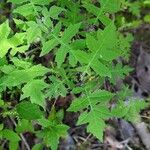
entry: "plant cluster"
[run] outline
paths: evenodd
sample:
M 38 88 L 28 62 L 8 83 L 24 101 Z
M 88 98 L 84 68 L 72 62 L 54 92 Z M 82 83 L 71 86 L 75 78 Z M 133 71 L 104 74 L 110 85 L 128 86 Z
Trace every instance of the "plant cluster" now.
M 132 35 L 128 34 L 123 34 L 119 31 L 120 25 L 118 21 L 120 16 L 118 12 L 123 12 L 128 9 L 135 15 L 139 15 L 137 2 L 133 5 L 125 0 L 99 0 L 95 1 L 89 0 L 22 0 L 8 0 L 11 6 L 11 15 L 0 24 L 0 89 L 1 97 L 0 104 L 1 110 L 0 109 L 1 116 L 0 133 L 1 143 L 6 139 L 9 144 L 9 150 L 17 150 L 21 141 L 24 142 L 23 133 L 28 132 L 34 135 L 40 141 L 31 148 L 34 150 L 41 149 L 45 146 L 49 147 L 53 150 L 57 150 L 60 138 L 65 137 L 70 126 L 65 124 L 63 120 L 66 112 L 81 112 L 76 125 L 87 124 L 87 132 L 92 134 L 101 141 L 103 140 L 103 133 L 107 125 L 106 120 L 114 117 L 123 118 L 132 121 L 137 121 L 138 117 L 139 111 L 147 105 L 144 101 L 136 100 L 132 100 L 127 103 L 124 101 L 129 92 L 128 87 L 124 87 L 119 93 L 105 86 L 107 82 L 114 87 L 118 78 L 124 79 L 132 69 L 126 65 L 122 64 L 119 58 L 127 60 L 129 57 L 130 45 L 133 39 Z M 58 99 L 69 96 L 73 97 L 69 105 L 64 106 L 63 108 L 57 107 L 57 103 Z M 7 125 L 7 122 L 13 122 L 12 126 Z M 112 101 L 114 104 L 112 108 Z

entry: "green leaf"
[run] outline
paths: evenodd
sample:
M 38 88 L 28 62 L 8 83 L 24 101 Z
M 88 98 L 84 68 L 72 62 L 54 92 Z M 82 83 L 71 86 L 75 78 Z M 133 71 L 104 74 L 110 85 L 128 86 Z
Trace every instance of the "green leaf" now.
M 127 86 L 123 85 L 120 90 L 119 92 L 118 90 L 116 97 L 117 95 L 117 99 L 120 101 L 124 101 L 127 97 L 132 97 L 132 93 L 133 94 L 131 89 Z
M 32 65 L 33 64 L 29 62 L 24 60 L 19 59 L 16 57 L 14 57 L 11 59 L 15 66 L 26 69 L 31 67 Z
M 27 27 L 26 22 L 20 19 L 15 19 L 14 17 L 14 21 L 16 25 L 20 30 L 21 28 L 21 31 L 26 31 Z
M 4 126 L 4 124 L 0 124 L 0 131 L 3 130 Z M 1 106 L 1 105 L 0 104 L 0 106 Z
M 91 59 L 89 54 L 83 51 L 79 50 L 75 50 L 74 52 L 73 50 L 73 57 L 74 55 L 76 59 L 82 64 L 83 63 L 84 64 L 88 64 L 89 60 Z
M 89 105 L 88 99 L 85 97 L 81 98 L 78 98 L 74 99 L 71 105 L 67 110 L 70 111 L 76 112 L 88 107 Z
M 124 118 L 123 117 L 127 120 L 132 122 L 136 122 L 140 121 L 140 117 L 139 115 L 140 111 L 148 106 L 148 105 L 145 101 L 136 99 L 130 99 L 130 101 L 128 101 L 128 103 L 123 102 L 119 104 L 115 107 L 113 108 L 111 113 L 116 117 L 120 118 Z
M 88 108 L 88 106 L 97 104 L 98 103 L 108 102 L 108 101 L 115 95 L 107 91 L 103 90 L 99 90 L 99 91 L 94 92 L 85 96 L 80 98 L 74 99 L 71 105 L 68 109 L 68 111 L 72 111 L 76 112 L 81 110 L 85 108 Z
M 61 12 L 65 10 L 66 9 L 56 6 L 52 6 L 51 8 L 50 6 L 49 14 L 51 18 L 55 19 L 59 19 L 58 16 Z
M 48 119 L 43 118 L 38 120 L 40 125 L 43 127 L 42 134 L 40 131 L 39 136 L 41 137 L 42 135 L 44 142 L 49 148 L 50 146 L 52 150 L 57 150 L 59 142 L 60 137 L 62 137 L 62 138 L 66 136 L 67 134 L 67 130 L 70 128 L 66 125 L 58 122 L 52 122 L 52 120 L 50 118 Z
M 27 36 L 28 34 L 27 38 L 28 44 L 29 44 L 35 41 L 36 39 L 41 37 L 41 31 L 39 25 L 35 22 L 31 21 L 27 23 L 29 27 L 26 31 Z
M 121 2 L 120 0 L 99 0 L 100 2 L 102 11 L 110 13 L 115 13 L 119 11 L 120 10 Z
M 51 0 L 32 0 L 33 3 L 39 5 L 47 5 L 51 2 L 53 1 Z M 30 1 L 31 0 L 29 0 L 29 1 Z
M 129 109 L 129 107 L 127 107 L 122 103 L 120 104 L 115 107 L 114 106 L 114 110 L 113 108 L 111 112 L 112 114 L 112 115 L 119 118 L 123 118 L 127 113 Z
M 76 25 L 71 25 L 67 28 L 63 34 L 62 38 L 60 40 L 55 37 L 54 35 L 54 37 L 58 40 L 59 40 L 59 41 L 61 45 L 60 50 L 59 48 L 57 54 L 56 52 L 56 57 L 55 61 L 56 61 L 58 65 L 58 69 L 64 61 L 67 54 L 71 49 L 70 48 L 68 45 L 68 44 L 73 37 L 75 36 L 78 31 L 80 26 L 82 25 L 80 24 L 74 24 Z
M 29 47 L 29 45 L 23 45 L 25 46 L 16 47 L 12 49 L 10 53 L 12 53 L 10 54 L 14 56 L 17 52 L 21 53 L 25 53 L 25 51 L 27 51 Z
M 26 34 L 24 33 L 17 33 L 9 39 L 10 44 L 14 46 L 12 47 L 13 49 L 19 46 L 24 43 L 24 39 L 26 38 Z
M 70 25 L 64 32 L 61 38 L 60 38 L 54 33 L 52 33 L 52 39 L 49 41 L 45 43 L 43 43 L 43 47 L 42 50 L 41 55 L 46 54 L 52 50 L 53 49 L 60 44 L 61 45 L 59 49 L 57 51 L 56 55 L 55 60 L 57 63 L 58 68 L 60 68 L 60 67 L 64 61 L 66 57 L 67 53 L 71 52 L 72 50 L 72 49 L 69 45 L 71 39 L 77 34 L 79 29 L 81 25 L 79 22 L 78 24 Z M 56 32 L 54 28 L 53 32 Z
M 17 33 L 13 36 L 9 38 L 8 37 L 11 31 L 11 27 L 10 29 L 8 21 L 5 21 L 4 23 L 0 25 L 0 35 L 1 33 L 0 38 L 0 46 L 1 44 L 0 51 L 0 57 L 2 58 L 7 54 L 8 50 L 12 48 L 14 51 L 14 48 L 17 52 L 17 47 L 22 44 L 23 44 L 24 41 L 23 40 L 25 36 L 25 34 L 23 33 Z
M 109 100 L 115 95 L 109 92 L 104 90 L 100 90 L 92 93 L 88 92 L 85 88 L 86 95 L 84 97 L 75 99 L 72 103 L 68 110 L 69 111 L 74 111 L 76 112 L 82 110 L 86 108 L 88 108 L 89 111 L 82 112 L 78 120 L 78 125 L 85 124 L 89 123 L 88 124 L 87 127 L 87 131 L 91 133 L 95 136 L 100 140 L 103 140 L 103 133 L 104 129 L 106 126 L 104 121 L 112 116 L 107 106 L 109 101 Z
M 3 65 L 5 66 L 0 67 L 0 69 L 3 73 L 8 74 L 13 71 L 14 71 L 15 67 L 14 65 Z
M 98 47 L 98 43 L 96 39 L 94 38 L 96 37 L 94 37 L 89 34 L 87 34 L 86 37 L 86 44 L 89 49 L 92 53 L 92 51 L 95 51 L 95 49 L 99 48 Z
M 88 123 L 87 127 L 87 131 L 91 133 L 100 140 L 103 141 L 103 132 L 106 126 L 104 121 L 103 119 L 107 118 L 104 113 L 104 115 L 103 116 L 103 111 L 101 109 L 103 108 L 95 108 L 93 109 L 89 112 L 85 112 L 81 114 L 78 120 L 78 123 L 77 124 L 79 125 Z M 109 114 L 108 116 L 110 117 L 110 114 L 108 110 L 107 111 L 108 115 Z
M 42 19 L 45 26 L 43 26 L 43 24 L 41 24 L 41 28 L 45 29 L 43 30 L 44 32 L 46 31 L 47 34 L 49 32 L 48 29 L 53 27 L 53 22 L 52 22 L 52 19 L 50 18 L 50 14 L 48 10 L 47 7 L 43 7 L 42 11 L 43 19 Z M 45 27 L 45 26 L 47 26 Z M 46 30 L 44 31 L 44 30 Z M 47 28 L 46 28 L 47 27 Z
M 68 126 L 67 126 L 63 124 L 59 124 L 55 126 L 54 126 L 49 130 L 45 131 L 44 141 L 46 142 L 47 146 L 50 146 L 52 150 L 57 150 L 59 142 L 59 138 L 61 137 L 65 137 L 67 134 Z
M 6 57 L 4 57 L 0 59 L 0 67 L 8 64 L 7 63 Z
M 97 17 L 95 18 L 94 19 L 93 23 L 95 24 L 96 23 L 98 19 L 105 25 L 109 25 L 111 23 L 111 19 L 109 19 L 106 15 L 105 17 L 103 9 L 105 8 L 99 8 L 96 6 L 92 4 L 85 2 L 83 5 L 87 10 L 88 11 Z M 108 1 L 110 0 L 105 0 Z
M 136 102 L 133 98 L 133 100 L 131 99 L 129 103 L 129 106 L 126 107 L 128 107 L 128 111 L 125 116 L 125 120 L 126 118 L 127 120 L 132 122 L 136 122 L 140 121 L 140 116 L 139 115 L 140 111 L 148 106 L 148 105 L 145 101 L 141 100 L 137 100 L 136 98 Z
M 144 16 L 144 20 L 146 23 L 150 23 L 150 14 L 148 14 Z
M 35 144 L 32 148 L 32 150 L 42 150 L 43 149 L 43 145 L 39 143 L 40 144 Z
M 2 132 L 3 136 L 3 138 L 5 138 L 10 141 L 13 142 L 17 142 L 21 140 L 17 133 L 16 133 L 13 131 L 8 129 L 4 129 Z
M 102 77 L 108 76 L 106 77 L 111 77 L 111 74 L 109 68 L 105 66 L 105 65 L 100 62 L 95 60 L 95 61 L 92 62 L 91 67 L 96 73 Z
M 1 37 L 0 35 L 0 40 L 5 39 L 7 39 L 8 35 L 10 34 L 11 28 L 10 29 L 8 21 L 6 21 L 0 25 L 0 31 Z
M 126 58 L 127 59 L 128 59 L 130 54 L 131 42 L 133 42 L 133 36 L 131 34 L 127 34 L 125 38 L 123 35 L 120 35 L 119 38 L 119 45 L 120 49 L 122 52 L 122 56 Z
M 34 4 L 41 5 L 47 5 L 53 0 L 31 0 L 33 1 L 27 0 L 8 0 L 8 2 L 11 2 L 15 4 L 21 4 L 26 2 L 30 2 Z
M 29 132 L 33 132 L 34 131 L 33 124 L 32 126 L 31 122 L 27 121 L 29 120 L 22 119 L 21 120 L 17 125 L 15 129 L 16 132 L 18 133 Z
M 145 6 L 149 6 L 150 4 L 150 0 L 145 0 L 144 3 Z
M 126 78 L 124 77 L 126 76 L 130 73 L 128 72 L 131 72 L 133 69 L 127 66 L 122 66 L 122 65 L 118 63 L 117 65 L 113 67 L 112 65 L 110 69 L 111 70 L 112 78 L 110 78 L 110 81 L 114 84 L 115 84 L 118 78 L 122 79 Z
M 57 63 L 57 67 L 60 68 L 64 61 L 68 52 L 67 48 L 69 47 L 63 46 L 60 48 L 59 49 L 56 54 L 55 60 Z
M 51 121 L 52 120 L 47 119 L 43 117 L 40 119 L 38 119 L 38 125 L 39 123 L 42 127 L 47 128 L 54 125 L 53 124 Z
M 27 3 L 27 4 L 22 5 L 18 7 L 15 9 L 14 9 L 13 13 L 21 14 L 21 15 L 26 17 L 27 16 L 32 15 L 30 14 L 35 15 L 36 15 L 36 13 L 32 4 L 31 3 Z
M 78 31 L 81 25 L 80 22 L 79 24 L 71 25 L 66 29 L 61 39 L 60 39 L 61 41 L 60 42 L 62 45 L 56 54 L 56 56 L 55 60 L 57 63 L 58 68 L 60 68 L 60 67 L 64 61 L 68 52 L 69 52 L 70 48 L 68 45 L 69 41 L 73 38 Z
M 48 145 L 46 146 L 50 146 L 52 150 L 57 150 L 58 148 L 59 141 L 59 137 L 57 136 L 56 132 L 53 131 L 55 130 L 50 130 L 52 131 L 48 131 L 46 134 L 45 139 L 44 137 L 45 143 Z
M 43 66 L 39 65 L 35 65 L 29 68 L 20 70 L 16 69 L 11 72 L 10 71 L 6 77 L 5 75 L 5 79 L 4 79 L 2 84 L 9 87 L 13 86 L 17 86 L 21 84 L 29 82 L 35 78 L 38 77 L 42 76 L 48 72 L 49 72 L 49 69 Z
M 85 2 L 83 6 L 90 12 L 92 13 L 97 17 L 96 20 L 94 23 L 98 20 L 97 19 L 101 19 L 99 20 L 101 21 L 106 25 L 111 21 L 108 19 L 109 18 L 105 16 L 104 13 L 114 13 L 119 11 L 120 10 L 121 2 L 118 0 L 99 0 L 100 4 L 101 7 L 99 8 L 94 5 L 87 2 Z
M 86 65 L 85 69 L 83 72 L 83 74 L 87 73 L 90 67 L 91 68 L 98 74 L 101 76 L 107 77 L 111 77 L 111 72 L 110 72 L 108 67 L 100 61 L 100 59 L 102 60 L 111 61 L 116 58 L 120 56 L 120 52 L 115 49 L 118 48 L 118 41 L 116 29 L 113 23 L 111 23 L 102 31 L 97 31 L 97 42 L 94 38 L 94 37 L 87 35 L 87 39 L 86 42 L 87 46 L 91 52 L 86 54 L 85 52 L 79 51 L 75 51 L 73 52 L 75 56 L 80 63 L 85 63 Z
M 26 119 L 29 120 L 33 120 L 42 118 L 43 114 L 38 105 L 30 103 L 31 102 L 22 102 L 20 103 L 16 106 L 17 112 L 18 113 L 20 118 Z
M 129 10 L 132 14 L 136 16 L 140 16 L 141 5 L 143 5 L 141 3 L 137 1 L 138 2 L 134 2 L 130 4 Z
M 64 43 L 68 42 L 66 43 L 70 42 L 70 41 L 78 32 L 81 25 L 81 23 L 76 24 L 72 25 L 73 24 L 69 25 L 69 26 L 64 32 L 62 38 L 61 39 L 63 42 Z
M 35 65 L 29 69 L 26 70 L 26 73 L 27 71 L 30 75 L 31 73 L 32 78 L 39 77 L 44 75 L 50 71 L 49 69 L 45 67 L 40 64 L 39 65 Z
M 43 92 L 42 91 L 47 87 L 49 86 L 43 81 L 41 80 L 36 79 L 38 80 L 33 80 L 29 82 L 22 88 L 23 94 L 21 97 L 21 99 L 23 99 L 29 97 L 30 97 L 30 101 L 33 103 L 37 104 L 43 107 L 45 107 L 45 96 Z
M 52 76 L 48 79 L 50 79 L 51 83 L 48 87 L 48 90 L 47 95 L 50 99 L 53 98 L 58 98 L 58 96 L 60 96 L 65 97 L 67 93 L 67 90 L 64 83 L 65 80 L 62 81 L 54 76 Z
M 8 2 L 11 2 L 15 4 L 20 4 L 28 1 L 26 0 L 8 0 Z
M 3 85 L 10 87 L 13 86 L 17 86 L 21 84 L 29 82 L 32 78 L 30 74 L 27 72 L 25 71 L 27 70 L 15 70 L 11 72 L 8 72 L 10 73 L 6 76 L 5 77 L 5 78 L 3 82 Z
M 55 39 L 50 39 L 50 40 L 44 43 L 43 44 L 42 52 L 41 52 L 40 56 L 42 56 L 48 53 L 53 49 L 59 44 L 57 40 Z
M 14 150 L 18 149 L 18 141 L 13 142 L 15 141 L 12 142 L 11 140 L 9 143 L 9 150 Z
M 9 42 L 8 40 L 4 39 L 0 41 L 1 49 L 0 53 L 0 57 L 3 58 L 7 53 L 10 48 L 12 48 L 12 46 Z
M 102 43 L 101 48 L 99 51 L 100 55 L 100 58 L 107 61 L 111 61 L 117 58 L 121 55 L 121 52 L 118 46 L 119 41 L 118 36 L 116 31 L 116 27 L 112 24 L 111 24 L 108 26 L 102 31 L 99 30 L 97 33 L 98 42 L 97 45 L 99 42 Z M 113 39 L 111 38 L 112 36 L 113 38 Z
M 1 44 L 0 51 L 0 58 L 3 58 L 6 54 L 8 51 L 12 46 L 7 38 L 8 38 L 8 34 L 9 35 L 11 30 L 9 26 L 8 21 L 6 21 L 0 25 L 0 46 Z
M 68 20 L 64 20 L 63 23 L 68 26 L 71 22 L 73 24 L 77 23 L 82 22 L 82 21 L 84 18 L 84 16 L 82 15 L 80 15 L 80 2 L 78 1 L 79 2 L 75 1 L 77 2 L 71 1 L 67 1 L 66 8 L 67 6 L 67 12 L 66 10 L 65 15 L 67 19 Z M 62 2 L 63 4 L 65 3 L 63 2 Z

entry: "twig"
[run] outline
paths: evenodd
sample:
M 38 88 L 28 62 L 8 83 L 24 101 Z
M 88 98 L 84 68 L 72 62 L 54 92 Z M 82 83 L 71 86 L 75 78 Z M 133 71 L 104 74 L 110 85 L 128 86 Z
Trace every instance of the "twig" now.
M 128 145 L 126 145 L 126 148 L 128 148 L 128 150 L 134 150 Z
M 140 137 L 147 150 L 150 150 L 150 140 L 149 142 L 150 138 L 150 134 L 145 123 L 143 122 L 139 122 L 141 123 L 134 124 L 135 127 L 138 133 L 138 134 Z
M 150 120 L 150 117 L 142 115 L 139 115 L 143 118 L 145 118 Z
M 84 142 L 85 144 L 91 136 L 93 134 L 89 134 L 86 138 Z
M 4 141 L 1 145 L 1 147 L 4 147 L 7 141 L 8 140 L 4 140 Z
M 26 52 L 25 53 L 26 56 L 28 56 L 33 52 L 39 49 L 39 47 L 37 47 L 33 49 Z

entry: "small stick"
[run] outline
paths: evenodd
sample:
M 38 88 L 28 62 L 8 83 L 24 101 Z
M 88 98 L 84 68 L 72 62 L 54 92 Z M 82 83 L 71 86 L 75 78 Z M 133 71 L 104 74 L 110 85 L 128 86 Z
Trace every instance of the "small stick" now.
M 138 134 L 140 137 L 147 150 L 150 150 L 150 140 L 149 142 L 150 138 L 150 134 L 145 123 L 143 122 L 139 122 L 141 123 L 134 124 L 135 127 L 138 133 Z

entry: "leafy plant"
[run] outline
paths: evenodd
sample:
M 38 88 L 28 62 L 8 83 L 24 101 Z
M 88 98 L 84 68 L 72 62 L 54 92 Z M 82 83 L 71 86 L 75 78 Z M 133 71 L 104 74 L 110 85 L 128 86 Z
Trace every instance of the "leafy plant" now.
M 121 93 L 122 97 L 118 94 L 104 87 L 105 81 L 109 82 L 111 86 L 115 86 L 117 78 L 123 79 L 132 70 L 129 66 L 121 64 L 116 60 L 121 57 L 128 61 L 130 45 L 133 39 L 131 34 L 125 35 L 119 32 L 117 25 L 118 13 L 116 12 L 123 11 L 125 2 L 121 0 L 99 0 L 95 3 L 89 0 L 77 1 L 78 2 L 61 0 L 56 1 L 48 0 L 7 0 L 12 5 L 11 20 L 7 19 L 0 26 L 0 86 L 1 98 L 0 105 L 2 109 L 1 113 L 4 120 L 10 118 L 15 124 L 15 130 L 10 129 L 2 123 L 0 129 L 0 137 L 9 141 L 9 145 L 10 149 L 17 149 L 19 141 L 24 141 L 23 134 L 28 131 L 36 136 L 40 142 L 35 144 L 32 149 L 42 149 L 46 146 L 53 150 L 57 150 L 60 138 L 66 136 L 69 126 L 63 123 L 64 114 L 57 104 L 58 99 L 70 95 L 73 97 L 71 105 L 67 105 L 62 109 L 69 111 L 76 112 L 80 112 L 77 125 L 87 124 L 87 132 L 89 132 L 102 141 L 103 139 L 103 133 L 107 125 L 105 121 L 113 117 L 117 117 L 126 119 L 130 121 L 137 120 L 139 111 L 145 107 L 147 103 L 139 101 L 133 101 L 128 104 L 125 101 L 126 94 Z M 135 15 L 139 15 L 139 7 L 138 3 L 133 3 L 129 10 Z M 112 99 L 116 101 L 114 109 L 109 106 Z M 51 101 L 51 106 L 48 105 L 47 101 Z M 34 127 L 38 124 L 38 128 Z

